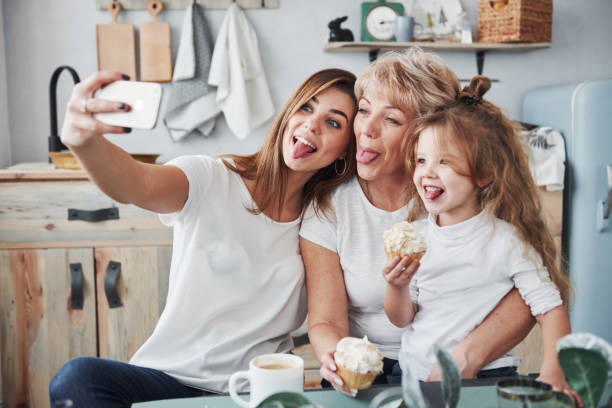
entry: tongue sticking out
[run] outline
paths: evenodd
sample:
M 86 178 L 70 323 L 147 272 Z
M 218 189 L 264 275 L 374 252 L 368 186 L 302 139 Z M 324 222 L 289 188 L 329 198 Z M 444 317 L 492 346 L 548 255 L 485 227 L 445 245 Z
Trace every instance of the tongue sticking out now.
M 380 154 L 380 153 L 369 150 L 359 149 L 358 150 L 356 157 L 357 161 L 362 164 L 367 164 L 371 162 L 377 158 Z
M 314 152 L 314 149 L 307 145 L 299 141 L 295 142 L 295 147 L 293 153 L 293 159 L 297 159 L 305 157 Z
M 433 200 L 440 196 L 443 192 L 443 190 L 442 189 L 427 187 L 424 192 L 425 194 L 425 198 L 429 200 Z

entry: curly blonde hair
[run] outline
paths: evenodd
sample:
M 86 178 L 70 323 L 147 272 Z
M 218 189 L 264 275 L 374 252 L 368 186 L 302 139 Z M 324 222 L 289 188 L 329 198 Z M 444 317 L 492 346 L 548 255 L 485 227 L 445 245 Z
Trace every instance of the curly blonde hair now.
M 428 128 L 436 128 L 453 137 L 467 160 L 469 167 L 469 175 L 476 186 L 479 180 L 485 180 L 489 183 L 480 188 L 478 199 L 479 209 L 507 222 L 516 228 L 522 240 L 536 251 L 558 289 L 566 306 L 571 289 L 568 279 L 558 266 L 556 260 L 557 250 L 552 236 L 545 223 L 538 195 L 538 190 L 530 171 L 526 145 L 519 134 L 517 124 L 506 117 L 499 107 L 481 98 L 492 85 L 488 77 L 476 76 L 460 93 L 455 101 L 420 119 L 415 128 L 415 137 L 409 140 L 406 148 L 407 154 L 407 167 L 411 176 L 414 174 L 416 148 L 419 134 Z M 417 199 L 408 218 L 413 220 L 423 216 L 425 209 L 422 200 Z

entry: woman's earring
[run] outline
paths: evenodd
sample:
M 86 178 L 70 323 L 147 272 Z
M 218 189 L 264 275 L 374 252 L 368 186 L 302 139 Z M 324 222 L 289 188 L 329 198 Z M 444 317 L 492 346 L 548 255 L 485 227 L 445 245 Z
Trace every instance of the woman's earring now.
M 335 172 L 338 176 L 342 176 L 346 173 L 347 169 L 347 165 L 346 158 L 344 157 L 340 159 L 337 159 L 334 163 L 334 168 Z M 341 159 L 343 163 L 343 166 L 341 171 L 338 170 L 338 163 Z

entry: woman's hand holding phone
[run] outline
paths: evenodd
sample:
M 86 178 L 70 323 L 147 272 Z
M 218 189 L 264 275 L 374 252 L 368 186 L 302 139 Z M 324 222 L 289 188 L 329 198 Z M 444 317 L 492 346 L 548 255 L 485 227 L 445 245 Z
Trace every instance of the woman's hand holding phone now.
M 66 112 L 61 134 L 61 141 L 68 146 L 80 146 L 85 144 L 94 137 L 107 133 L 126 133 L 132 130 L 119 126 L 114 126 L 100 122 L 94 118 L 93 113 L 128 112 L 132 108 L 126 103 L 93 98 L 94 94 L 100 89 L 110 83 L 127 78 L 124 74 L 108 71 L 98 71 L 74 87 Z
M 156 124 L 162 93 L 162 89 L 160 84 L 151 82 L 142 82 L 121 80 L 109 84 L 96 92 L 95 99 L 128 103 L 132 109 L 128 112 L 123 112 L 119 113 L 115 112 L 101 112 L 94 115 L 97 120 L 110 125 L 142 129 L 152 129 Z

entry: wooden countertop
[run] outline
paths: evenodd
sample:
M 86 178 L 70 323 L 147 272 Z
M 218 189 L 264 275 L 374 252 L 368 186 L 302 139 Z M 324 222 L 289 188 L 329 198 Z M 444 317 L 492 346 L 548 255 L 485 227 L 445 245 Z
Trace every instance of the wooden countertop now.
M 21 163 L 4 169 L 0 169 L 0 181 L 40 180 L 88 180 L 87 174 L 82 170 L 73 170 L 55 169 L 53 164 L 45 162 L 30 162 L 28 163 Z

